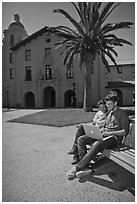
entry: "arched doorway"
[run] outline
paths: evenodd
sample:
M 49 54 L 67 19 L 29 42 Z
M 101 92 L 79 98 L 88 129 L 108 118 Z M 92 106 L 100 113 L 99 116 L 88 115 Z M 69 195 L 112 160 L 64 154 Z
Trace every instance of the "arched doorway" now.
M 51 107 L 55 107 L 55 91 L 53 87 L 46 87 L 44 90 L 44 107 L 47 108 Z
M 65 92 L 64 97 L 64 103 L 65 107 L 76 107 L 76 99 L 75 92 L 71 90 L 69 90 Z
M 35 106 L 35 95 L 31 92 L 27 92 L 25 95 L 25 104 L 26 108 L 34 108 Z
M 121 90 L 119 89 L 115 89 L 111 90 L 117 92 L 119 100 L 118 103 L 119 106 L 123 106 L 123 94 Z

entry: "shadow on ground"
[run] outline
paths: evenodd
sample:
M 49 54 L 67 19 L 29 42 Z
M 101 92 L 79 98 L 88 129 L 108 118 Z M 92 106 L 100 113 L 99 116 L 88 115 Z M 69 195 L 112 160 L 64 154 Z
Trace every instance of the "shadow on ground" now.
M 105 187 L 111 189 L 118 191 L 122 191 L 120 192 L 127 190 L 133 195 L 135 195 L 135 176 L 129 172 L 115 163 L 109 160 L 108 158 L 104 157 L 100 159 L 94 164 L 91 164 L 91 168 L 95 169 L 95 172 L 91 175 L 86 176 L 80 179 L 79 180 L 80 183 L 89 182 L 95 183 L 97 184 Z M 126 171 L 126 174 L 125 172 Z

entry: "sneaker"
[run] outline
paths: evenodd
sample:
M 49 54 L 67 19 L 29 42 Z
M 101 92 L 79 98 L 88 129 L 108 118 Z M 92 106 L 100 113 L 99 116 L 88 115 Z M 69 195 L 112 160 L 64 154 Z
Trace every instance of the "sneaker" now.
M 72 154 L 74 154 L 74 155 L 78 153 L 78 149 L 76 145 L 73 145 L 72 149 L 67 153 L 71 155 Z
M 73 165 L 77 164 L 79 161 L 79 156 L 78 155 L 74 155 L 73 160 L 71 163 Z
M 94 171 L 91 169 L 83 169 L 85 170 L 79 171 L 77 172 L 76 175 L 77 178 L 81 178 L 92 174 Z
M 72 180 L 76 178 L 76 174 L 77 172 L 76 167 L 73 167 L 67 174 L 68 180 Z

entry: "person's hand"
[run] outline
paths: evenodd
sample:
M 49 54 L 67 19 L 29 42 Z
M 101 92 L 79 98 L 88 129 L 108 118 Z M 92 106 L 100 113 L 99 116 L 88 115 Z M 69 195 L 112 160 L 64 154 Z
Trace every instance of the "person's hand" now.
M 107 137 L 112 135 L 112 133 L 110 132 L 103 132 L 102 134 L 103 138 Z
M 100 128 L 101 133 L 106 132 L 103 130 L 105 130 L 103 126 L 102 128 Z

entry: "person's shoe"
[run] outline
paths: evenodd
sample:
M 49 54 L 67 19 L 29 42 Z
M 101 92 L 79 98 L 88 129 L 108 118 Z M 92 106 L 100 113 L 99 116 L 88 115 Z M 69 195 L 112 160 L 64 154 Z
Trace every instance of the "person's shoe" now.
M 73 160 L 71 163 L 73 165 L 77 164 L 79 161 L 79 156 L 78 155 L 74 155 Z
M 81 178 L 92 174 L 94 171 L 93 170 L 88 168 L 89 169 L 85 169 L 81 171 L 78 171 L 76 174 L 77 179 L 78 178 Z
M 73 145 L 72 149 L 67 153 L 71 155 L 72 154 L 74 154 L 74 155 L 78 153 L 78 149 L 76 145 Z
M 76 167 L 73 167 L 67 174 L 68 180 L 72 180 L 76 178 L 76 174 L 77 172 Z

